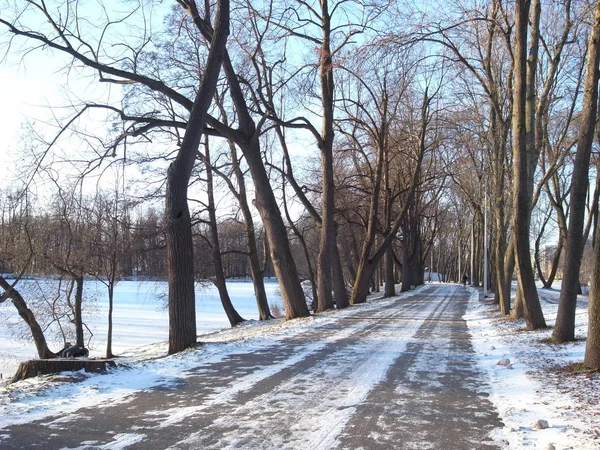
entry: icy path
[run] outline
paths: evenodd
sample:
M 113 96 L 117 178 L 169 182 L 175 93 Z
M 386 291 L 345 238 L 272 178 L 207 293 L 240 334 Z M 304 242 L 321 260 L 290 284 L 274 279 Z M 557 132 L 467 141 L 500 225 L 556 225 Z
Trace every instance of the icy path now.
M 71 448 L 208 449 L 233 448 L 262 449 L 397 448 L 410 449 L 443 448 L 447 449 L 498 448 L 489 438 L 490 431 L 502 425 L 485 392 L 489 390 L 478 371 L 463 315 L 468 302 L 468 290 L 456 285 L 430 285 L 411 295 L 373 307 L 359 307 L 323 323 L 279 338 L 253 339 L 230 346 L 228 350 L 203 359 L 185 369 L 179 378 L 134 393 L 99 407 L 67 410 L 62 417 L 44 417 L 40 420 L 9 426 L 0 430 L 0 448 L 31 448 L 34 443 L 45 449 Z

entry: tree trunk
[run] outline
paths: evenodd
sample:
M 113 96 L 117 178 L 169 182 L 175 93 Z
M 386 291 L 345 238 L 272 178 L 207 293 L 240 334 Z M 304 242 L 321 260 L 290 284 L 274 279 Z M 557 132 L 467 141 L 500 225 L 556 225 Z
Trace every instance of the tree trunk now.
M 522 290 L 519 284 L 517 284 L 517 288 L 514 305 L 513 309 L 511 312 L 511 318 L 514 320 L 521 319 L 525 317 L 525 303 Z
M 253 281 L 253 285 L 259 314 L 259 320 L 268 320 L 273 318 L 272 314 L 271 314 L 265 287 L 263 269 L 261 266 L 256 244 L 254 232 L 254 225 L 249 226 L 247 221 L 246 223 L 247 233 L 247 240 L 250 254 L 249 258 L 250 262 L 250 274 Z M 250 234 L 252 234 L 252 238 L 250 238 Z M 255 241 L 252 244 L 251 241 Z
M 82 274 L 73 280 L 75 284 L 75 291 L 74 314 L 74 320 L 76 331 L 76 346 L 80 348 L 85 348 L 84 334 L 83 323 L 82 311 L 83 295 L 83 287 L 84 279 Z
M 377 217 L 379 209 L 379 202 L 384 159 L 384 149 L 379 145 L 376 166 L 373 182 L 372 191 L 369 208 L 368 220 L 363 243 L 360 254 L 357 275 L 353 288 L 350 304 L 364 303 L 368 294 L 368 287 L 373 278 L 375 268 L 379 262 L 370 258 L 371 251 L 375 243 L 377 223 Z
M 245 184 L 245 178 L 239 164 L 235 144 L 231 143 L 230 147 L 233 165 L 233 170 L 238 183 L 239 197 L 239 203 L 243 214 L 246 231 L 246 241 L 249 253 L 250 269 L 250 274 L 253 281 L 253 285 L 259 314 L 259 320 L 267 320 L 272 318 L 264 284 L 264 274 L 260 262 L 256 240 L 254 221 L 248 202 Z
M 375 270 L 387 250 L 392 244 L 400 227 L 405 220 L 414 201 L 416 191 L 421 175 L 421 168 L 425 152 L 425 135 L 428 123 L 427 118 L 428 110 L 431 100 L 426 91 L 423 100 L 421 111 L 421 123 L 419 151 L 410 186 L 408 189 L 403 207 L 383 240 L 372 257 L 370 256 L 375 240 L 379 203 L 385 148 L 384 142 L 379 143 L 378 155 L 369 208 L 367 227 L 362 247 L 355 281 L 350 302 L 352 304 L 365 303 L 368 293 L 368 286 L 373 276 Z M 383 129 L 388 128 L 384 125 Z
M 494 276 L 496 297 L 502 314 L 506 315 L 510 314 L 510 281 L 512 276 L 512 266 L 506 267 L 505 260 L 508 248 L 507 237 L 506 208 L 505 194 L 506 162 L 506 145 L 508 133 L 506 124 L 495 110 L 492 108 L 494 129 L 493 133 L 494 153 L 493 159 L 494 185 L 494 193 L 492 201 L 492 213 L 494 220 L 495 236 L 493 252 L 494 258 L 493 264 L 495 277 Z M 509 286 L 508 292 L 505 287 L 507 282 Z M 507 273 L 509 267 L 511 272 Z
M 55 354 L 49 350 L 43 331 L 36 319 L 33 313 L 27 306 L 25 301 L 19 292 L 8 283 L 4 277 L 0 276 L 0 287 L 5 291 L 0 297 L 0 304 L 8 299 L 11 299 L 13 304 L 17 310 L 19 315 L 25 322 L 29 328 L 36 347 L 39 358 L 44 359 L 54 358 Z
M 321 0 L 321 15 L 322 39 L 319 65 L 320 73 L 322 116 L 322 123 L 321 140 L 319 144 L 321 155 L 322 188 L 321 203 L 321 229 L 319 253 L 317 263 L 318 293 L 318 312 L 333 308 L 332 287 L 332 262 L 336 240 L 336 234 L 334 220 L 334 202 L 333 147 L 334 133 L 333 129 L 334 113 L 334 83 L 332 57 L 330 46 L 330 19 L 328 7 L 328 0 Z
M 546 281 L 544 284 L 544 288 L 551 289 L 558 270 L 560 259 L 564 245 L 563 239 L 559 238 L 557 248 L 552 260 L 550 272 Z
M 545 321 L 539 300 L 532 267 L 529 245 L 529 234 L 531 211 L 531 197 L 528 183 L 529 177 L 529 163 L 533 164 L 527 152 L 527 129 L 526 116 L 527 72 L 526 57 L 527 35 L 530 1 L 524 0 L 517 0 L 515 14 L 514 66 L 512 126 L 513 143 L 514 185 L 513 221 L 513 231 L 515 235 L 515 254 L 519 277 L 519 285 L 523 292 L 527 326 L 528 329 L 533 330 L 546 327 Z
M 480 278 L 481 256 L 480 247 L 481 249 L 481 242 L 479 230 L 480 230 L 479 223 L 480 214 L 478 208 L 474 212 L 473 229 L 474 241 L 473 256 L 472 260 L 474 265 L 473 276 L 471 282 L 473 287 L 480 287 Z
M 244 320 L 238 313 L 234 307 L 228 294 L 222 261 L 215 206 L 214 195 L 214 186 L 209 143 L 207 138 L 205 144 L 205 159 L 207 178 L 207 189 L 208 205 L 209 225 L 211 237 L 211 250 L 215 275 L 215 286 L 217 287 L 223 308 L 232 327 L 244 321 Z
M 269 245 L 271 259 L 280 287 L 283 301 L 286 312 L 286 320 L 307 316 L 310 314 L 307 307 L 295 264 L 289 244 L 286 228 L 282 218 L 262 160 L 258 137 L 253 137 L 247 146 L 240 145 L 250 170 L 255 186 L 255 199 L 254 204 L 262 219 Z
M 579 275 L 584 246 L 584 231 L 585 207 L 589 183 L 589 167 L 597 116 L 598 89 L 600 53 L 600 2 L 596 2 L 594 22 L 588 44 L 586 75 L 584 87 L 584 93 L 577 148 L 573 169 L 571 185 L 569 223 L 567 234 L 563 279 L 555 328 L 552 335 L 553 339 L 558 342 L 571 341 L 575 339 L 575 318 L 577 295 L 580 288 L 579 281 Z
M 504 287 L 506 283 L 506 278 L 511 276 L 505 272 L 506 268 L 504 262 L 504 257 L 506 253 L 506 241 L 503 234 L 496 237 L 495 246 L 494 245 L 495 260 L 494 269 L 495 267 L 496 293 L 497 299 L 499 304 L 500 310 L 503 315 L 510 315 L 510 291 L 507 293 Z
M 593 248 L 593 265 L 592 276 L 590 284 L 590 292 L 588 300 L 588 329 L 584 362 L 586 366 L 592 369 L 600 370 L 600 243 L 596 242 Z M 595 30 L 599 26 L 600 6 L 600 1 L 596 1 L 596 10 L 594 24 Z M 597 221 L 595 231 L 596 236 L 600 235 L 600 221 Z M 600 163 L 597 162 L 597 169 L 600 169 Z
M 282 127 L 278 126 L 275 129 L 277 135 L 284 155 L 284 160 L 286 167 L 285 174 L 285 178 L 290 184 L 296 194 L 297 198 L 301 202 L 322 232 L 322 218 L 313 206 L 296 180 L 293 174 L 291 160 Z M 339 310 L 348 306 L 348 296 L 346 292 L 343 269 L 337 244 L 337 224 L 333 220 L 333 225 L 335 229 L 335 235 L 331 244 L 331 265 L 333 281 L 333 289 L 335 300 L 335 305 Z M 313 303 L 318 304 L 318 294 L 313 293 Z M 332 210 L 334 212 L 334 197 L 329 199 Z M 312 267 L 310 268 L 311 278 L 311 282 L 315 281 L 318 277 L 313 277 Z M 292 226 L 292 221 L 288 213 L 288 221 Z M 330 185 L 333 190 L 333 174 Z M 295 232 L 299 237 L 300 234 Z M 321 234 L 321 238 L 325 237 Z M 316 306 L 313 310 L 317 310 Z M 305 241 L 302 245 L 305 246 Z M 311 263 L 307 261 L 310 266 Z
M 333 245 L 332 264 L 333 286 L 336 309 L 342 309 L 349 306 L 349 302 L 344 279 L 343 268 L 340 257 L 339 249 L 337 245 L 337 224 L 335 225 L 336 233 Z
M 412 237 L 410 231 L 407 226 L 403 232 L 404 237 L 403 241 L 402 250 L 402 273 L 401 292 L 406 292 L 410 290 L 411 281 L 411 271 L 410 267 L 411 263 L 411 243 Z
M 384 197 L 385 219 L 385 225 L 386 231 L 389 231 L 392 225 L 392 210 L 393 202 L 390 184 L 390 160 L 389 153 L 385 139 L 383 142 L 386 149 L 384 153 L 384 186 L 385 192 Z M 394 257 L 395 259 L 393 245 L 390 245 L 385 256 L 385 276 L 384 278 L 385 282 L 384 297 L 392 297 L 396 295 L 395 282 L 395 266 Z M 383 102 L 384 111 L 387 110 L 387 96 L 384 95 Z M 384 131 L 387 127 L 387 122 L 384 122 Z
M 515 267 L 514 242 L 512 234 L 506 249 L 506 254 L 503 259 L 502 263 L 504 264 L 504 277 L 501 284 L 498 289 L 502 291 L 502 296 L 505 309 L 508 305 L 509 315 L 510 313 L 510 309 L 512 286 L 512 279 Z M 522 317 L 522 314 L 518 317 L 518 318 Z M 519 312 L 515 313 L 519 315 Z M 516 302 L 515 305 L 516 308 Z
M 374 266 L 373 261 L 369 260 L 364 260 L 361 258 L 357 268 L 357 272 L 353 288 L 351 300 L 351 304 L 356 304 L 365 303 L 368 295 L 373 276 Z
M 108 314 L 107 344 L 106 351 L 106 358 L 110 359 L 114 357 L 112 350 L 113 321 L 114 294 L 114 281 L 109 280 L 108 285 L 108 299 L 109 303 Z
M 261 265 L 255 231 L 254 220 L 248 202 L 244 174 L 241 168 L 235 143 L 229 139 L 229 144 L 232 168 L 233 173 L 237 182 L 237 190 L 229 175 L 222 172 L 213 167 L 213 172 L 217 173 L 228 185 L 231 192 L 237 200 L 244 219 L 244 223 L 246 234 L 246 243 L 248 250 L 248 258 L 250 265 L 250 276 L 252 280 L 259 314 L 259 320 L 267 320 L 273 318 L 271 314 L 264 284 L 264 269 Z M 227 116 L 222 104 L 218 104 L 220 110 L 223 117 L 226 118 Z
M 116 363 L 111 360 L 98 360 L 53 358 L 49 359 L 31 360 L 20 363 L 16 372 L 11 381 L 15 382 L 45 374 L 53 374 L 67 371 L 69 372 L 78 371 L 83 369 L 87 372 L 98 373 L 105 373 L 109 367 L 116 368 Z
M 189 178 L 185 177 L 176 160 L 168 169 L 165 209 L 166 247 L 169 308 L 169 354 L 177 353 L 193 345 L 196 341 L 196 322 L 194 277 L 192 226 L 187 201 L 187 186 Z
M 392 297 L 396 295 L 395 284 L 395 276 L 394 271 L 395 265 L 394 260 L 393 249 L 390 245 L 390 248 L 386 251 L 385 262 L 385 284 L 384 297 Z
M 538 276 L 543 285 L 543 288 L 550 289 L 553 283 L 558 267 L 564 244 L 563 233 L 559 233 L 559 238 L 555 252 L 552 258 L 550 271 L 547 277 L 544 274 L 544 267 L 542 267 L 542 258 L 540 254 L 540 245 L 542 237 L 543 237 L 545 228 L 551 215 L 547 215 L 540 231 L 536 239 L 534 247 L 534 257 L 537 273 L 538 271 Z
M 590 287 L 590 292 L 588 302 L 588 329 L 584 362 L 586 366 L 592 369 L 600 370 L 600 245 L 596 244 L 594 247 L 594 253 L 592 277 Z M 600 227 L 597 227 L 595 232 L 600 233 Z
M 169 311 L 169 355 L 183 350 L 196 343 L 196 326 L 193 251 L 193 244 L 190 215 L 187 200 L 188 186 L 195 159 L 206 122 L 207 111 L 216 88 L 222 62 L 224 57 L 229 29 L 229 0 L 219 0 L 214 33 L 200 87 L 191 110 L 183 141 L 175 159 L 168 168 L 166 185 L 165 220 Z

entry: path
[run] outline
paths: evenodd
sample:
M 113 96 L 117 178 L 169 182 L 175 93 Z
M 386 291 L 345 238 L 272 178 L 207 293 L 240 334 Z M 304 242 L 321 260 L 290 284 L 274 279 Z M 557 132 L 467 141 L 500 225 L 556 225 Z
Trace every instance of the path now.
M 197 367 L 177 384 L 141 392 L 118 404 L 90 409 L 81 409 L 65 416 L 0 429 L 0 447 L 4 449 L 60 448 L 205 449 L 237 448 L 250 449 L 328 449 L 332 448 L 399 449 L 498 449 L 488 436 L 491 430 L 502 425 L 487 396 L 484 378 L 477 370 L 466 324 L 462 319 L 468 302 L 468 290 L 459 285 L 430 285 L 411 296 L 376 309 L 357 308 L 351 314 L 280 341 L 278 345 L 243 351 L 234 350 L 218 362 Z

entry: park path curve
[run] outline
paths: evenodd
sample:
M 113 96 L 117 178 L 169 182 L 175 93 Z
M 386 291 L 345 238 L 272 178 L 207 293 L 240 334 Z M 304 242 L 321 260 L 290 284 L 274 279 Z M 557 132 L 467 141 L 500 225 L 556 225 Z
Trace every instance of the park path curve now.
M 220 360 L 192 368 L 178 382 L 138 392 L 115 404 L 106 404 L 99 408 L 84 408 L 56 417 L 0 428 L 0 447 L 4 449 L 168 449 L 216 449 L 231 448 L 254 449 L 498 449 L 489 434 L 502 424 L 488 397 L 489 388 L 485 376 L 479 372 L 466 323 L 463 319 L 471 290 L 458 284 L 431 284 L 391 302 L 381 302 L 381 307 L 356 308 L 331 320 L 280 340 L 275 345 L 253 346 L 236 345 Z

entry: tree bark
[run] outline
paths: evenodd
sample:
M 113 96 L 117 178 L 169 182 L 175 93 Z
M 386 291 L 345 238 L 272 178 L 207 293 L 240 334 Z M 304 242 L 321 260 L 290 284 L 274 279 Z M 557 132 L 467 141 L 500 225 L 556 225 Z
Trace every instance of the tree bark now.
M 386 147 L 384 157 L 384 183 L 385 195 L 384 199 L 385 217 L 385 221 L 386 231 L 388 231 L 392 225 L 392 209 L 393 203 L 390 182 L 390 165 L 389 150 L 387 147 L 387 140 L 382 141 Z M 393 243 L 386 252 L 385 261 L 385 275 L 384 280 L 385 284 L 384 293 L 384 297 L 392 297 L 396 295 L 395 282 L 395 268 Z M 388 103 L 386 94 L 384 94 L 382 104 L 384 113 L 386 112 Z M 386 131 L 387 127 L 387 121 L 383 121 L 383 131 Z
M 426 149 L 425 143 L 428 121 L 429 106 L 432 99 L 425 90 L 421 110 L 419 137 L 419 148 L 416 163 L 410 184 L 408 188 L 403 206 L 382 242 L 371 258 L 371 252 L 375 243 L 378 212 L 383 168 L 386 157 L 387 116 L 383 115 L 385 119 L 381 127 L 382 131 L 378 148 L 377 160 L 369 208 L 368 221 L 354 284 L 350 301 L 351 304 L 358 304 L 366 302 L 370 282 L 378 265 L 384 256 L 387 249 L 391 247 L 398 231 L 405 220 L 414 201 L 418 184 L 421 178 L 421 168 Z M 387 110 L 387 99 L 383 110 Z
M 336 309 L 342 309 L 349 306 L 349 302 L 344 279 L 343 268 L 340 257 L 339 249 L 337 245 L 338 236 L 337 235 L 337 224 L 334 224 L 336 233 L 334 239 L 333 245 L 332 264 L 333 288 Z
M 280 285 L 282 298 L 286 312 L 286 320 L 307 316 L 310 314 L 306 304 L 304 294 L 299 279 L 297 269 L 289 244 L 286 227 L 283 221 L 263 163 L 257 135 L 246 145 L 240 145 L 249 167 L 255 186 L 255 199 L 254 204 L 262 219 L 269 245 L 271 260 Z
M 4 277 L 0 276 L 0 286 L 5 292 L 0 296 L 0 304 L 10 298 L 19 315 L 25 322 L 29 328 L 36 347 L 39 358 L 44 359 L 54 358 L 55 354 L 49 350 L 43 331 L 36 319 L 32 311 L 28 307 L 20 292 L 11 286 Z
M 317 263 L 318 293 L 318 313 L 333 308 L 332 285 L 332 263 L 336 234 L 334 220 L 334 194 L 335 190 L 333 172 L 333 147 L 334 133 L 333 129 L 334 113 L 334 82 L 332 58 L 330 44 L 331 25 L 328 4 L 328 0 L 321 0 L 321 22 L 322 36 L 319 65 L 320 73 L 322 116 L 322 125 L 321 138 L 319 145 L 321 156 L 322 189 L 321 200 L 321 228 L 319 252 Z
M 590 293 L 588 301 L 588 329 L 584 362 L 587 367 L 597 370 L 600 370 L 600 245 L 596 244 L 594 247 L 593 272 L 590 287 Z M 597 227 L 595 232 L 600 233 L 600 227 Z
M 394 271 L 395 267 L 393 251 L 392 245 L 386 252 L 385 261 L 385 282 L 384 297 L 392 297 L 396 295 L 395 284 L 395 275 Z
M 253 285 L 259 314 L 259 320 L 267 320 L 273 318 L 269 306 L 264 283 L 264 274 L 261 266 L 256 239 L 254 220 L 248 203 L 244 175 L 239 164 L 235 144 L 230 143 L 230 147 L 233 165 L 233 170 L 238 183 L 239 197 L 239 202 L 244 218 L 246 233 L 246 240 L 249 252 L 250 270 L 250 274 L 253 281 Z
M 74 371 L 85 370 L 86 372 L 101 373 L 105 373 L 109 367 L 116 368 L 116 363 L 111 360 L 99 360 L 52 358 L 54 359 L 45 359 L 25 361 L 21 363 L 11 381 L 15 382 L 45 374 L 53 374 L 66 371 L 70 372 Z
M 216 209 L 214 197 L 214 187 L 209 140 L 205 139 L 205 161 L 207 177 L 207 188 L 208 206 L 209 224 L 211 239 L 211 250 L 215 275 L 215 285 L 218 290 L 221 302 L 230 324 L 232 327 L 244 321 L 235 308 L 232 303 L 228 293 L 223 267 L 216 215 Z
M 515 266 L 514 245 L 514 235 L 512 235 L 507 246 L 506 253 L 503 259 L 502 264 L 504 264 L 504 277 L 501 285 L 497 288 L 502 290 L 502 294 L 503 302 L 505 302 L 504 307 L 508 307 L 510 315 L 510 309 L 512 286 L 512 279 L 514 271 Z M 516 302 L 515 305 L 516 308 Z
M 339 250 L 337 246 L 337 232 L 338 228 L 335 219 L 333 223 L 335 234 L 331 246 L 332 252 L 330 266 L 331 264 L 333 289 L 335 301 L 335 306 L 339 309 L 345 308 L 349 305 L 344 278 L 343 267 L 341 262 Z M 280 126 L 276 126 L 275 130 L 283 151 L 286 168 L 284 171 L 285 177 L 292 187 L 297 197 L 318 226 L 322 228 L 322 218 L 313 206 L 294 177 L 292 169 L 291 160 L 284 134 Z M 318 303 L 318 293 L 313 297 L 313 302 Z M 334 196 L 330 200 L 334 211 Z M 333 174 L 331 184 L 333 190 Z M 288 222 L 292 223 L 288 216 Z M 321 240 L 319 245 L 321 246 Z
M 560 260 L 561 256 L 564 246 L 564 242 L 560 237 L 558 242 L 557 249 L 553 257 L 551 264 L 551 269 L 549 274 L 544 284 L 544 288 L 551 289 L 558 270 Z
M 538 295 L 531 263 L 531 256 L 529 246 L 529 231 L 531 212 L 531 197 L 528 183 L 529 177 L 529 164 L 533 163 L 528 156 L 527 149 L 526 99 L 527 91 L 527 66 L 526 62 L 527 28 L 529 15 L 530 1 L 526 0 L 516 0 L 515 19 L 514 65 L 512 128 L 513 137 L 514 191 L 513 216 L 513 231 L 515 235 L 515 254 L 519 277 L 519 284 L 523 293 L 527 328 L 533 330 L 547 327 L 545 322 Z
M 492 203 L 492 213 L 494 220 L 495 236 L 493 252 L 495 290 L 501 313 L 504 315 L 510 314 L 510 282 L 512 275 L 512 266 L 507 267 L 505 263 L 505 256 L 508 250 L 507 235 L 506 208 L 505 194 L 506 162 L 506 144 L 508 136 L 508 132 L 506 124 L 497 111 L 493 108 L 492 112 L 493 136 L 493 143 L 494 147 L 493 152 L 494 192 Z M 509 290 L 507 291 L 504 287 L 509 282 Z M 506 271 L 510 268 L 510 272 Z
M 207 63 L 198 92 L 191 110 L 183 141 L 175 159 L 168 168 L 166 185 L 165 218 L 169 311 L 169 354 L 177 353 L 196 343 L 196 326 L 193 255 L 193 244 L 190 215 L 187 200 L 188 186 L 196 156 L 207 119 L 207 112 L 216 87 L 229 33 L 229 0 L 219 0 L 215 30 L 212 37 Z
M 222 63 L 227 78 L 232 100 L 236 110 L 238 122 L 238 130 L 229 130 L 229 136 L 240 148 L 246 160 L 254 183 L 255 193 L 254 205 L 258 211 L 264 226 L 271 259 L 275 273 L 278 279 L 287 320 L 310 315 L 299 279 L 296 265 L 290 247 L 286 228 L 263 161 L 260 144 L 260 127 L 256 126 L 248 108 L 245 95 L 236 72 L 227 52 Z
M 519 283 L 517 287 L 515 298 L 514 306 L 511 312 L 511 319 L 515 320 L 525 318 L 525 303 L 523 293 Z
M 84 279 L 82 274 L 73 280 L 75 284 L 75 292 L 74 315 L 74 320 L 76 331 L 76 346 L 81 348 L 85 348 L 84 336 L 83 323 L 82 311 L 83 295 L 83 289 Z
M 573 169 L 571 185 L 569 222 L 567 234 L 563 279 L 555 328 L 552 335 L 553 339 L 558 342 L 573 341 L 575 337 L 575 318 L 577 295 L 580 289 L 579 280 L 579 275 L 584 246 L 584 233 L 585 207 L 589 183 L 589 166 L 597 117 L 600 50 L 600 1 L 596 1 L 594 21 L 588 43 L 586 75 L 584 87 L 584 93 L 577 148 Z
M 113 280 L 109 280 L 108 285 L 108 298 L 109 302 L 108 315 L 107 345 L 106 350 L 106 358 L 110 359 L 114 357 L 112 350 L 113 321 L 114 294 L 114 288 L 115 284 Z
M 213 166 L 213 171 L 217 173 L 228 185 L 231 192 L 237 200 L 244 219 L 244 223 L 246 234 L 246 243 L 248 250 L 248 257 L 250 265 L 250 276 L 253 282 L 253 286 L 259 315 L 259 320 L 267 320 L 272 318 L 264 284 L 264 269 L 261 265 L 256 238 L 254 219 L 248 203 L 245 176 L 241 168 L 235 143 L 228 139 L 233 173 L 237 182 L 237 190 L 229 175 L 217 170 Z M 227 117 L 226 112 L 222 104 L 219 103 L 218 106 L 224 119 Z

